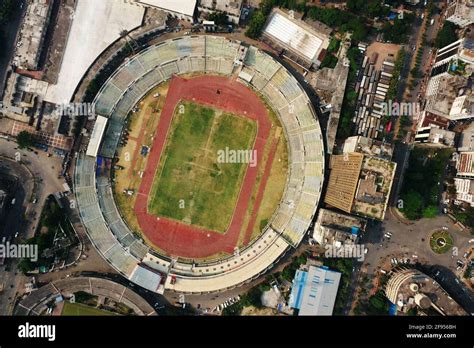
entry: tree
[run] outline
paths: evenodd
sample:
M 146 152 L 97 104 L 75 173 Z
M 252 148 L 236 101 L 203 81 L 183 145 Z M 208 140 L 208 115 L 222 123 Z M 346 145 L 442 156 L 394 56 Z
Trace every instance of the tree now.
M 435 44 L 437 48 L 441 48 L 446 46 L 459 39 L 456 33 L 457 26 L 451 22 L 447 21 L 445 21 L 442 28 L 438 33 L 435 42 Z
M 247 30 L 246 29 L 245 35 L 251 38 L 256 39 L 259 37 L 262 31 L 266 21 L 266 17 L 261 10 L 256 10 L 258 11 L 254 12 L 252 16 Z
M 421 195 L 417 192 L 411 191 L 406 194 L 402 195 L 403 207 L 401 210 L 407 219 L 414 220 L 421 218 L 421 212 L 423 200 Z
M 22 273 L 26 275 L 27 274 L 35 269 L 35 266 L 33 262 L 28 258 L 23 258 L 18 264 L 18 268 Z
M 347 8 L 352 12 L 356 13 L 360 13 L 364 11 L 366 6 L 366 1 L 364 0 L 348 0 L 346 4 Z
M 119 34 L 121 38 L 125 38 L 126 42 L 126 47 L 128 46 L 134 54 L 136 51 L 136 50 L 138 47 L 139 46 L 135 39 L 132 38 L 129 34 L 128 30 L 124 29 L 122 29 L 119 33 Z
M 12 15 L 14 7 L 14 1 L 12 0 L 2 0 L 4 1 L 0 1 L 0 24 L 8 23 Z
M 427 207 L 423 210 L 423 217 L 428 218 L 432 218 L 437 216 L 438 214 L 438 208 L 435 206 L 433 205 L 431 205 Z
M 223 12 L 215 12 L 210 14 L 208 19 L 211 21 L 214 21 L 217 26 L 223 26 L 228 24 L 227 13 Z
M 17 142 L 20 149 L 26 148 L 32 146 L 32 145 L 34 141 L 34 135 L 26 131 L 21 131 L 17 136 Z

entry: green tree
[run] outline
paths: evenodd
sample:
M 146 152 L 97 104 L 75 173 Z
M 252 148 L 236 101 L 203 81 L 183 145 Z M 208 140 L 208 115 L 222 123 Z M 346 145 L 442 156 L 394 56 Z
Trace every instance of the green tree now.
M 245 35 L 251 38 L 256 39 L 259 37 L 262 31 L 266 21 L 266 17 L 264 13 L 260 10 L 255 11 L 252 16 L 249 24 L 247 29 L 245 33 Z
M 431 205 L 427 207 L 423 210 L 423 217 L 428 218 L 432 218 L 437 216 L 438 214 L 438 207 L 433 205 Z
M 210 14 L 208 19 L 211 21 L 214 21 L 217 26 L 223 26 L 228 24 L 228 22 L 227 13 L 223 12 L 215 12 Z
M 13 12 L 14 6 L 14 0 L 3 0 L 1 1 L 0 2 L 0 24 L 4 24 L 8 22 L 9 22 Z
M 415 220 L 421 218 L 421 212 L 423 200 L 422 196 L 418 192 L 412 191 L 401 196 L 403 203 L 403 207 L 401 210 L 406 217 L 411 220 Z
M 34 141 L 34 135 L 26 131 L 21 131 L 17 136 L 17 142 L 20 149 L 26 148 L 32 146 L 32 145 Z
M 35 269 L 35 265 L 30 259 L 26 258 L 23 258 L 18 264 L 18 268 L 22 273 L 26 275 L 27 274 Z
M 448 45 L 457 40 L 458 40 L 458 37 L 456 33 L 457 26 L 451 22 L 447 21 L 445 21 L 442 28 L 438 33 L 435 42 L 435 44 L 437 48 L 441 48 Z

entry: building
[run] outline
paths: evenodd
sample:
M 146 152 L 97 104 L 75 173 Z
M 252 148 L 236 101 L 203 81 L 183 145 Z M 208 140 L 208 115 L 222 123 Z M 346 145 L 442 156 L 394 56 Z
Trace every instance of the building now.
M 16 50 L 13 60 L 13 64 L 21 69 L 32 70 L 37 70 L 43 46 L 45 35 L 47 30 L 52 9 L 52 1 L 42 0 L 34 0 L 28 2 L 25 16 L 22 23 Z
M 411 310 L 416 310 L 418 315 L 436 316 L 457 315 L 467 315 L 467 313 L 458 303 L 454 301 L 444 289 L 434 280 L 422 272 L 415 269 L 407 269 L 401 268 L 391 273 L 388 281 L 384 289 L 385 295 L 392 304 L 396 305 L 399 313 L 405 314 Z
M 364 155 L 359 153 L 346 153 L 343 155 L 333 155 L 330 159 L 330 170 L 329 181 L 324 202 L 329 205 L 345 212 L 379 220 L 383 220 L 388 205 L 388 201 L 396 168 L 396 163 L 382 158 Z
M 161 10 L 165 12 L 170 16 L 182 20 L 186 20 L 193 23 L 196 16 L 197 0 L 124 0 L 125 2 L 141 6 L 155 8 Z
M 459 201 L 465 202 L 469 204 L 473 207 L 474 207 L 474 179 L 469 179 L 455 178 L 454 180 L 456 191 L 456 199 Z
M 463 113 L 460 110 L 469 108 L 472 102 L 470 95 L 472 84 L 470 77 L 474 63 L 474 39 L 470 36 L 466 35 L 465 37 L 439 49 L 433 64 L 426 90 L 425 97 L 427 100 L 427 105 L 426 109 L 433 109 L 432 112 L 447 116 L 452 114 L 451 119 L 467 118 L 459 114 Z M 465 95 L 468 97 L 457 100 L 452 113 L 451 110 L 456 98 Z M 437 105 L 433 105 L 436 101 L 440 101 Z
M 374 139 L 366 137 L 360 136 L 352 136 L 345 139 L 343 146 L 343 153 L 347 153 L 356 152 L 361 153 L 365 155 L 377 157 L 389 160 L 391 160 L 393 153 L 393 145 Z
M 229 21 L 237 25 L 239 24 L 241 13 L 242 8 L 243 0 L 222 0 L 218 1 L 212 0 L 200 0 L 198 5 L 198 9 L 200 13 L 200 17 L 204 17 L 207 18 L 209 14 L 213 13 L 218 12 L 226 13 Z
M 470 152 L 474 151 L 474 122 L 472 122 L 462 131 L 460 137 L 458 145 L 458 151 L 463 152 Z
M 108 119 L 105 117 L 98 115 L 97 116 L 96 121 L 89 141 L 86 153 L 86 155 L 96 157 L 100 146 L 103 135 L 104 134 Z
M 329 43 L 329 35 L 330 31 L 320 28 L 327 28 L 321 24 L 317 30 L 315 26 L 312 26 L 299 19 L 296 19 L 294 14 L 290 14 L 278 9 L 274 9 L 268 18 L 261 39 L 278 51 L 287 58 L 308 69 L 314 66 L 318 67 L 321 63 Z
M 330 172 L 329 181 L 325 197 L 324 202 L 347 213 L 351 213 L 360 173 L 364 156 L 358 153 L 351 153 L 343 155 L 334 155 L 330 156 L 330 161 L 329 166 Z
M 474 23 L 474 1 L 470 0 L 455 0 L 447 7 L 445 16 L 447 20 L 461 27 L 465 27 L 473 23 Z
M 338 247 L 342 247 L 340 246 L 355 244 L 356 240 L 365 229 L 366 225 L 366 220 L 353 216 L 340 213 L 322 208 L 318 212 L 318 217 L 313 230 L 313 238 L 320 246 L 331 245 Z
M 319 267 L 310 265 L 308 271 L 302 270 L 297 270 L 293 282 L 289 303 L 290 307 L 300 310 L 298 315 L 302 316 L 313 315 L 327 316 L 332 315 L 341 276 L 341 273 L 330 270 L 326 267 Z
M 415 137 L 415 142 L 423 144 L 427 146 L 443 148 L 441 147 L 454 147 L 455 143 L 455 139 L 456 133 L 451 131 L 439 128 L 433 126 L 424 127 L 418 128 Z
M 457 176 L 461 178 L 474 178 L 474 152 L 472 151 L 470 152 L 461 152 L 457 157 L 456 170 L 457 168 Z
M 427 97 L 425 110 L 433 114 L 445 117 L 451 121 L 456 120 L 467 119 L 474 116 L 474 95 L 472 89 L 472 82 L 471 78 L 448 73 L 442 76 L 438 76 L 435 80 L 430 80 L 431 86 L 430 94 Z

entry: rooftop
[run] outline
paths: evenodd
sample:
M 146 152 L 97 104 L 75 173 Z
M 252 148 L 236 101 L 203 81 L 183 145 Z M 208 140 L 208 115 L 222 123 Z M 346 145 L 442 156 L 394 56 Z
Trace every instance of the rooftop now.
M 361 153 L 366 155 L 379 157 L 391 160 L 393 153 L 393 147 L 391 144 L 387 143 L 374 139 L 362 136 L 351 136 L 346 139 L 344 143 L 343 152 L 345 153 L 356 152 Z
M 299 316 L 312 315 L 332 315 L 341 276 L 341 273 L 329 270 L 327 267 L 310 266 L 308 271 L 297 270 L 294 281 L 290 297 L 290 306 L 299 309 Z
M 317 220 L 313 232 L 313 239 L 319 244 L 323 246 L 328 244 L 337 246 L 349 243 L 354 243 L 360 231 L 364 231 L 366 224 L 365 220 L 357 217 L 340 213 L 322 208 L 319 211 Z
M 188 16 L 193 16 L 196 6 L 197 0 L 135 0 L 139 3 L 155 7 L 162 9 L 166 11 L 170 11 L 187 15 Z
M 461 151 L 474 151 L 474 122 L 472 122 L 462 131 L 460 139 L 458 150 Z
M 458 160 L 456 166 L 457 171 L 458 171 L 457 175 L 459 176 L 463 176 L 474 177 L 474 152 L 470 151 L 472 152 L 461 152 L 459 155 Z
M 98 152 L 101 141 L 105 130 L 108 119 L 105 117 L 98 115 L 97 116 L 93 130 L 91 135 L 86 154 L 90 156 L 96 157 Z
M 364 156 L 358 153 L 350 153 L 343 155 L 332 155 L 330 158 L 330 170 L 329 181 L 324 201 L 328 204 L 349 213 L 351 212 L 353 202 L 359 179 L 359 176 Z
M 358 187 L 356 193 L 352 212 L 360 215 L 382 220 L 384 219 L 386 209 L 388 205 L 388 201 L 396 168 L 396 163 L 380 158 L 365 156 L 360 174 Z
M 45 34 L 47 29 L 52 7 L 51 5 L 52 1 L 42 0 L 33 0 L 28 3 L 25 16 L 22 23 L 18 39 L 18 44 L 13 62 L 20 68 L 35 70 L 38 69 L 39 58 L 41 52 Z
M 77 3 L 60 70 L 57 84 L 49 87 L 44 99 L 49 102 L 59 104 L 70 101 L 76 87 L 94 60 L 112 43 L 119 38 L 122 30 L 129 31 L 141 25 L 145 8 L 118 1 L 112 0 L 95 1 L 91 0 L 82 0 Z
M 448 293 L 434 280 L 425 274 L 415 269 L 399 269 L 392 274 L 385 288 L 385 292 L 388 299 L 393 303 L 397 305 L 399 312 L 406 313 L 412 308 L 418 308 L 418 315 L 429 315 L 433 316 L 440 315 L 467 315 L 466 311 L 450 297 Z
M 242 7 L 243 0 L 222 0 L 218 1 L 212 0 L 200 0 L 199 6 L 206 9 L 218 11 L 225 12 L 234 16 L 240 16 L 241 7 Z
M 314 26 L 311 26 L 300 20 L 295 19 L 281 10 L 275 8 L 268 19 L 262 34 L 274 41 L 285 49 L 292 51 L 292 53 L 303 58 L 308 62 L 316 63 L 322 50 L 327 48 L 329 44 L 329 38 L 325 32 L 317 32 Z

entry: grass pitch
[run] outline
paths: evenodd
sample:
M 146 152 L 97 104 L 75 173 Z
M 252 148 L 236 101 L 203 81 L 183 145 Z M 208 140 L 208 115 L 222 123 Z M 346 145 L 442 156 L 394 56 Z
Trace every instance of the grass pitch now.
M 117 315 L 117 314 L 107 311 L 96 308 L 90 307 L 84 304 L 76 303 L 65 302 L 62 311 L 61 315 L 64 316 L 108 316 Z
M 248 163 L 218 163 L 218 152 L 226 148 L 234 150 L 251 150 L 254 144 L 257 128 L 256 122 L 247 118 L 241 117 L 225 112 L 189 102 L 178 103 L 167 139 L 154 180 L 152 189 L 150 193 L 148 211 L 158 216 L 162 216 L 222 233 L 226 231 L 231 221 Z

